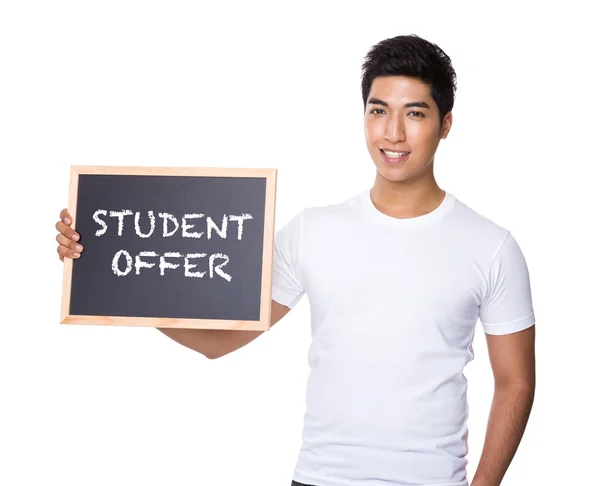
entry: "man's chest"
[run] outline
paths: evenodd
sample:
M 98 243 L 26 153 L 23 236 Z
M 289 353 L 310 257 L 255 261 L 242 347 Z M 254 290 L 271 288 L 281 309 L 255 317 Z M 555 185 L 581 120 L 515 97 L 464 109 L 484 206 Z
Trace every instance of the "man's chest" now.
M 429 239 L 391 238 L 331 238 L 308 241 L 307 250 L 303 255 L 301 269 L 302 277 L 313 315 L 313 331 L 319 331 L 314 326 L 345 325 L 349 331 L 353 325 L 363 327 L 362 332 L 393 338 L 417 339 L 430 331 L 455 336 L 469 336 L 476 321 L 485 283 L 485 266 L 472 257 L 467 246 L 433 241 Z

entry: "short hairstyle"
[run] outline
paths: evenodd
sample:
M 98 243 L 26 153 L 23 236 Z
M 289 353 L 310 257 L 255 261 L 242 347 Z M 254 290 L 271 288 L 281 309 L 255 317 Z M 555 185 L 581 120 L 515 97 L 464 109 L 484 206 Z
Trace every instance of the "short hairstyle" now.
M 440 114 L 440 125 L 444 116 L 453 109 L 454 101 L 454 94 L 456 90 L 456 73 L 452 66 L 450 58 L 439 46 L 413 34 L 399 36 L 386 39 L 371 47 L 362 66 L 362 93 L 364 110 L 366 110 L 367 99 L 374 79 L 380 76 L 405 76 L 418 78 L 430 86 L 431 95 L 438 107 Z

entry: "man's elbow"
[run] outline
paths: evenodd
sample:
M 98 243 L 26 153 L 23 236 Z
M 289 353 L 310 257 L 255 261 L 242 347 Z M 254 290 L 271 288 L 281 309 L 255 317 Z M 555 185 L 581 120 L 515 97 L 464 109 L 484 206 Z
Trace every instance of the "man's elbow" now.
M 532 399 L 534 398 L 536 386 L 535 383 L 535 379 L 532 380 L 522 381 L 499 380 L 495 380 L 495 390 L 499 392 L 511 393 L 515 393 L 528 396 Z

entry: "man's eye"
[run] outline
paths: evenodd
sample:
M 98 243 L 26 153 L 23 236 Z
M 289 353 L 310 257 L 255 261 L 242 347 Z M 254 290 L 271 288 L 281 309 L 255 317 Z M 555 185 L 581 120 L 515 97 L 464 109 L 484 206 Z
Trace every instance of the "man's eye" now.
M 379 109 L 375 108 L 377 109 L 373 109 L 369 112 L 372 113 L 373 113 L 377 111 L 383 112 L 383 110 L 381 109 Z
M 411 111 L 410 113 L 409 111 L 409 115 L 411 114 L 415 114 L 419 116 L 419 117 L 423 117 L 425 116 L 422 112 L 416 111 Z

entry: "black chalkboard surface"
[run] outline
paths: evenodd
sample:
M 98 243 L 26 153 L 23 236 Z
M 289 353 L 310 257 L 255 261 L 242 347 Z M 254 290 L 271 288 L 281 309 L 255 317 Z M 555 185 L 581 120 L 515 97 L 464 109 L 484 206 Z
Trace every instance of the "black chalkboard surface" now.
M 270 317 L 272 257 L 273 249 L 276 169 L 183 168 L 106 166 L 102 167 L 72 166 L 71 173 L 69 211 L 73 219 L 73 227 L 81 236 L 84 251 L 78 260 L 65 259 L 61 323 L 221 329 L 268 330 Z

